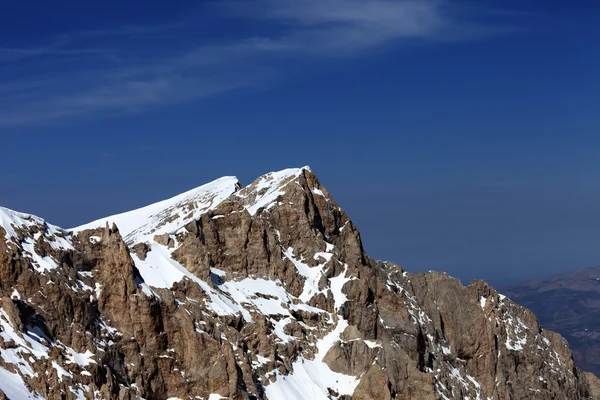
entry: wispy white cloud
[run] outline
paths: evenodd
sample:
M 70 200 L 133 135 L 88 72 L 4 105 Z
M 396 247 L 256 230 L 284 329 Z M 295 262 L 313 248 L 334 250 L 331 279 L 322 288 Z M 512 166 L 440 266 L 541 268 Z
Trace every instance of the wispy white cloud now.
M 35 95 L 21 97 L 16 107 L 5 100 L 1 102 L 3 109 L 0 113 L 0 125 L 26 125 L 63 119 L 69 117 L 80 117 L 94 115 L 98 113 L 110 114 L 137 113 L 153 106 L 168 104 L 215 95 L 237 89 L 252 87 L 258 83 L 245 76 L 228 76 L 216 75 L 208 77 L 188 77 L 168 76 L 151 79 L 129 80 L 105 86 L 98 81 L 88 84 L 88 88 L 64 92 L 55 85 L 40 97 Z
M 519 31 L 523 27 L 497 21 L 478 22 L 478 18 L 499 13 L 495 10 L 478 10 L 462 5 L 459 1 L 443 0 L 226 0 L 217 4 L 231 15 L 276 23 L 284 28 L 280 36 L 267 38 L 263 47 L 282 52 L 286 51 L 306 55 L 331 56 L 349 56 L 389 44 L 400 44 L 410 42 L 421 42 L 452 41 L 485 38 L 491 35 Z
M 247 1 L 233 0 L 220 3 L 221 7 L 233 15 L 275 22 L 285 28 L 282 35 L 268 41 L 271 50 L 278 51 L 297 52 L 304 55 L 308 54 L 336 56 L 347 55 L 373 48 L 395 40 L 434 39 L 447 32 L 450 27 L 451 17 L 446 13 L 447 3 L 439 0 L 253 0 Z
M 5 63 L 21 61 L 25 59 L 43 56 L 58 56 L 67 57 L 89 55 L 104 55 L 108 51 L 105 49 L 63 49 L 52 46 L 46 46 L 48 47 L 30 48 L 0 48 L 0 63 Z
M 344 23 L 364 23 L 387 26 L 392 30 L 401 31 L 405 34 L 414 35 L 429 34 L 438 21 L 443 18 L 441 10 L 443 3 L 438 0 L 301 0 L 297 1 L 283 0 L 256 0 L 256 1 L 232 3 L 241 9 L 243 4 L 246 8 L 251 4 L 255 10 L 262 9 L 266 12 L 258 12 L 258 16 L 284 21 L 297 22 L 305 25 L 326 24 L 333 22 Z
M 49 43 L 33 47 L 4 47 L 0 46 L 0 64 L 7 63 L 18 62 L 29 58 L 40 57 L 48 57 L 52 56 L 59 57 L 98 56 L 106 56 L 112 53 L 120 53 L 125 49 L 113 48 L 93 48 L 80 46 L 88 40 L 104 38 L 120 40 L 124 38 L 141 37 L 155 37 L 183 26 L 183 21 L 178 22 L 147 26 L 131 25 L 116 27 L 108 29 L 96 29 L 72 31 L 60 33 Z
M 269 19 L 285 24 L 308 27 L 323 26 L 327 28 L 342 26 L 360 28 L 367 30 L 384 31 L 391 36 L 417 37 L 432 36 L 436 34 L 446 18 L 444 9 L 446 3 L 439 0 L 300 0 L 296 1 L 286 0 L 252 0 L 246 1 L 233 0 L 220 3 L 222 7 L 237 15 L 262 19 Z
M 286 68 L 277 66 L 284 60 L 305 61 L 312 66 L 327 58 L 356 56 L 384 46 L 397 46 L 405 42 L 451 40 L 479 37 L 506 30 L 508 26 L 479 26 L 471 19 L 462 19 L 459 7 L 447 0 L 223 0 L 212 4 L 222 18 L 240 18 L 254 20 L 269 26 L 268 32 L 226 41 L 212 40 L 212 45 L 203 44 L 200 38 L 186 37 L 186 50 L 150 49 L 140 52 L 120 46 L 120 37 L 130 35 L 144 36 L 153 33 L 176 33 L 183 23 L 151 27 L 128 27 L 104 30 L 72 32 L 60 35 L 51 45 L 28 49 L 0 48 L 0 63 L 41 63 L 43 56 L 55 55 L 70 60 L 75 66 L 66 72 L 60 69 L 46 69 L 38 65 L 34 73 L 5 81 L 0 78 L 0 126 L 25 125 L 91 115 L 140 112 L 152 107 L 206 97 L 237 90 L 269 85 L 285 76 Z M 114 65 L 101 65 L 80 60 L 91 56 L 113 57 Z M 86 46 L 88 38 L 100 38 L 110 51 Z

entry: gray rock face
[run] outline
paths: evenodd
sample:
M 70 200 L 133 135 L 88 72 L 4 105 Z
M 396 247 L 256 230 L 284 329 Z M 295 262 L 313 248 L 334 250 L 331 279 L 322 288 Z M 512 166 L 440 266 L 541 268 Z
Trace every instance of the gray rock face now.
M 83 399 L 334 399 L 596 399 L 599 385 L 595 377 L 577 370 L 566 342 L 559 335 L 542 329 L 533 314 L 479 281 L 465 287 L 457 280 L 442 273 L 409 274 L 397 265 L 371 260 L 364 252 L 358 230 L 308 168 L 267 174 L 243 189 L 230 178 L 148 208 L 110 217 L 68 232 L 49 225 L 40 219 L 0 208 L 0 352 L 0 390 L 10 398 Z

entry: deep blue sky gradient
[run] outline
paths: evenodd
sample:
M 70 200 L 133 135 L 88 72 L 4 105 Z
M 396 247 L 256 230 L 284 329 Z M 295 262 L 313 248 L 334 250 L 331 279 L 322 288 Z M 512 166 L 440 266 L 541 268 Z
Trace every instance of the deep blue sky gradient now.
M 497 284 L 600 264 L 600 26 L 600 5 L 593 1 L 565 2 L 527 1 L 494 2 L 442 1 L 422 3 L 444 23 L 406 34 L 394 28 L 405 20 L 391 16 L 391 29 L 384 11 L 365 23 L 354 12 L 361 0 L 323 0 L 323 4 L 348 5 L 349 20 L 341 24 L 312 0 L 302 0 L 288 10 L 291 0 L 259 0 L 244 3 L 216 1 L 208 3 L 86 2 L 3 2 L 0 8 L 0 205 L 37 214 L 65 228 L 157 201 L 225 175 L 236 175 L 244 184 L 269 171 L 309 164 L 361 230 L 368 254 L 398 263 L 412 271 L 443 270 L 464 280 L 485 279 Z M 364 44 L 342 40 L 356 28 L 366 31 Z M 376 11 L 408 2 L 382 0 Z

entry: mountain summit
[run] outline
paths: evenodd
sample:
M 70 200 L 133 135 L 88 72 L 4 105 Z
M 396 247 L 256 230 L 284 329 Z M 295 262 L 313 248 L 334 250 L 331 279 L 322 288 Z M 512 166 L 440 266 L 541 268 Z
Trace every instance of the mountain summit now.
M 40 218 L 0 208 L 0 391 L 9 399 L 279 399 L 328 399 L 383 400 L 394 399 L 596 399 L 597 378 L 576 368 L 567 342 L 558 334 L 542 329 L 531 311 L 516 304 L 480 280 L 464 288 L 460 281 L 438 272 L 411 274 L 391 263 L 374 261 L 365 253 L 358 230 L 308 167 L 268 173 L 242 189 L 236 178 L 223 178 L 165 201 L 68 230 L 50 225 Z

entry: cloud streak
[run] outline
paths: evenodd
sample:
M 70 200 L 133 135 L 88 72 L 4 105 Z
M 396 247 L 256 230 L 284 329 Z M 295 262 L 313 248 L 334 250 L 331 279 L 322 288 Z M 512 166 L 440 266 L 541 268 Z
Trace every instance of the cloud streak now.
M 448 17 L 444 9 L 446 3 L 439 0 L 329 0 L 320 1 L 316 0 L 283 1 L 265 0 L 256 0 L 251 2 L 226 3 L 231 7 L 236 8 L 247 15 L 257 18 L 274 20 L 286 24 L 309 27 L 322 26 L 340 26 L 360 28 L 365 30 L 382 31 L 391 36 L 418 37 L 429 37 L 435 35 Z M 254 14 L 248 9 L 251 4 L 254 11 L 262 9 L 267 11 Z
M 187 22 L 153 27 L 132 27 L 61 34 L 53 44 L 30 49 L 0 48 L 0 65 L 27 67 L 33 72 L 0 81 L 0 126 L 31 125 L 91 116 L 140 112 L 153 107 L 198 99 L 238 90 L 268 86 L 286 77 L 289 62 L 318 66 L 319 62 L 331 58 L 354 57 L 385 46 L 400 46 L 405 42 L 423 42 L 481 37 L 506 30 L 506 26 L 479 26 L 472 21 L 462 20 L 458 8 L 448 1 L 436 0 L 225 0 L 211 4 L 218 17 L 233 22 L 237 19 L 257 22 L 260 27 L 269 26 L 255 34 L 225 41 L 212 38 L 209 44 L 201 39 L 187 37 L 185 49 L 173 50 L 162 47 L 152 48 L 148 39 L 140 49 L 131 50 L 120 45 L 121 36 L 136 35 L 142 38 L 151 33 L 166 33 L 177 35 Z M 71 69 L 57 68 L 57 62 L 43 61 L 57 56 Z M 100 38 L 106 49 L 92 47 Z M 89 58 L 103 58 L 104 62 L 93 61 Z
M 253 1 L 231 1 L 223 3 L 222 7 L 239 16 L 275 21 L 288 28 L 288 33 L 274 41 L 278 43 L 277 48 L 305 53 L 313 52 L 318 53 L 328 52 L 332 55 L 345 54 L 370 48 L 394 39 L 431 39 L 441 34 L 447 27 L 448 22 L 444 10 L 444 3 L 438 0 L 406 0 L 402 1 L 384 0 L 302 0 L 295 1 L 284 0 L 257 0 Z

